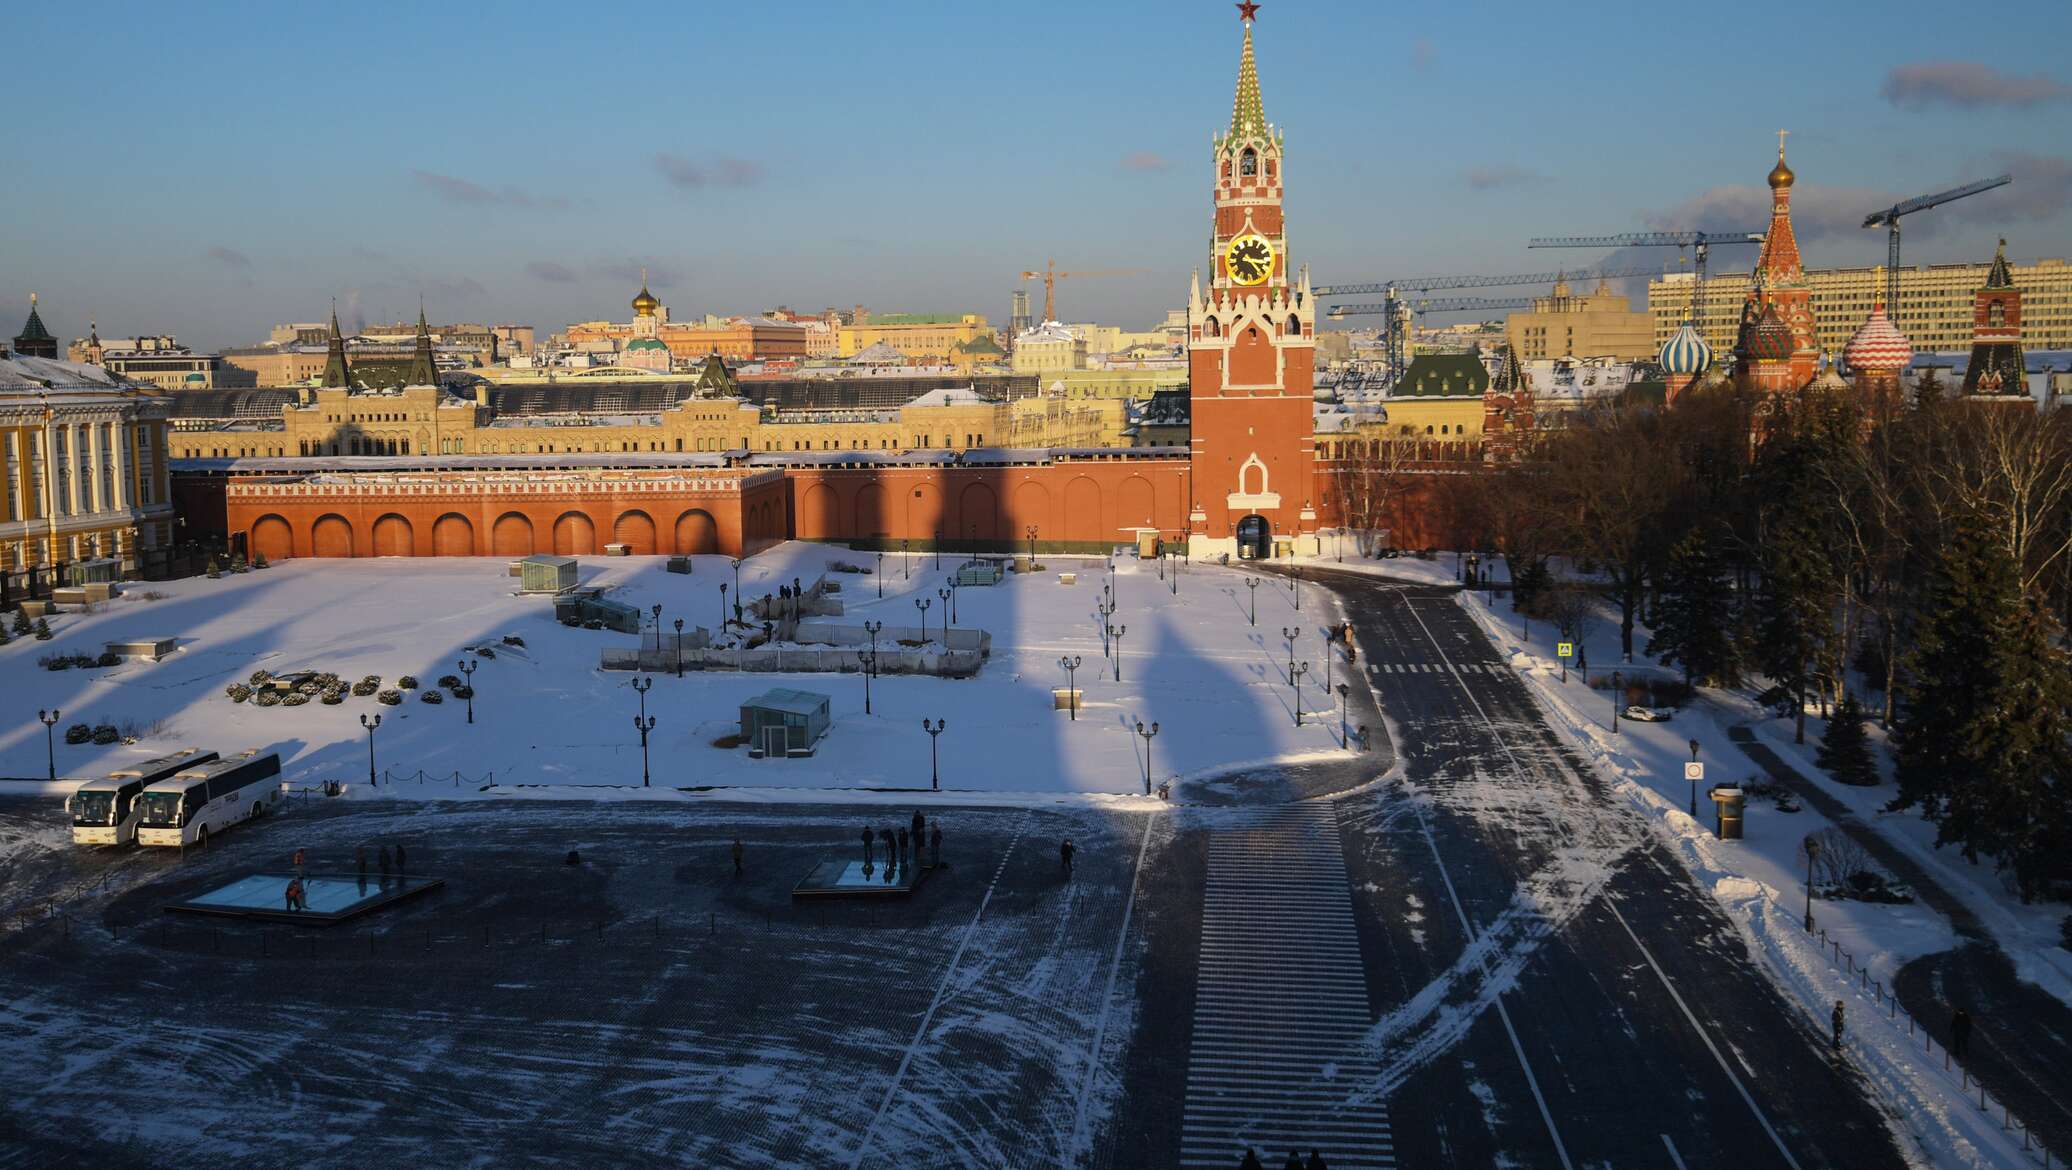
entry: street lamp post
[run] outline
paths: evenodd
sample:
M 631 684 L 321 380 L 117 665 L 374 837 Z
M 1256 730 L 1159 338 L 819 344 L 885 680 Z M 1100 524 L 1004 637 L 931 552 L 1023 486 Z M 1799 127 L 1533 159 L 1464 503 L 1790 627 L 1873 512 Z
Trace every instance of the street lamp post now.
M 1121 682 L 1121 663 L 1122 655 L 1121 646 L 1123 637 L 1126 632 L 1126 625 L 1109 626 L 1109 634 L 1114 644 L 1114 678 L 1117 683 Z
M 954 589 L 945 587 L 937 589 L 937 596 L 944 604 L 944 608 L 941 612 L 943 620 L 944 638 L 947 647 L 947 633 L 953 614 Z
M 1615 670 L 1612 679 L 1612 720 L 1611 729 L 1614 734 L 1619 733 L 1619 718 L 1624 692 L 1622 672 Z
M 940 557 L 942 542 L 942 535 L 941 528 L 936 528 L 933 535 L 933 567 L 939 570 L 941 562 Z
M 954 574 L 947 581 L 950 598 L 950 621 L 953 626 L 957 620 L 957 602 L 960 583 Z
M 939 767 L 938 740 L 946 726 L 946 719 L 937 719 L 932 724 L 924 716 L 923 723 L 924 730 L 931 736 L 931 788 L 939 791 Z
M 1172 563 L 1172 568 L 1168 575 L 1169 588 L 1173 596 L 1177 597 L 1177 592 L 1180 568 L 1185 561 L 1175 554 Z
M 676 677 L 681 678 L 683 673 L 681 663 L 681 641 L 684 619 L 678 618 L 673 620 L 673 624 L 676 637 L 674 645 L 674 665 Z
M 901 561 L 903 572 L 903 579 L 910 579 L 911 569 L 909 555 L 909 542 L 908 538 L 902 538 L 900 543 L 901 549 Z
M 660 616 L 663 607 L 659 602 L 651 606 L 651 616 L 654 626 L 657 631 L 659 644 L 659 636 L 661 627 Z
M 368 737 L 369 765 L 369 779 L 370 787 L 378 786 L 375 768 L 374 732 L 381 725 L 382 717 L 378 712 L 370 718 L 364 713 L 359 716 L 360 725 L 366 730 Z
M 1694 768 L 1690 776 L 1690 794 L 1688 812 L 1695 820 L 1695 790 L 1698 776 Z M 1693 738 L 1688 741 L 1688 745 L 1693 763 L 1697 763 L 1701 745 L 1697 739 Z
M 743 562 L 741 558 L 730 558 L 734 578 L 733 582 L 734 594 L 737 599 L 742 596 L 740 588 L 739 577 L 740 569 Z
M 1249 611 L 1249 624 L 1256 628 L 1256 590 L 1260 583 L 1260 579 L 1253 577 L 1247 577 L 1244 582 L 1248 588 L 1250 604 Z
M 1301 631 L 1299 627 L 1283 627 L 1281 632 L 1284 639 L 1288 642 L 1289 662 L 1288 669 L 1292 679 L 1295 663 L 1294 653 L 1295 643 Z
M 1145 740 L 1145 793 L 1147 797 L 1151 795 L 1152 775 L 1152 742 L 1159 730 L 1159 724 L 1155 721 L 1147 727 L 1142 721 L 1137 721 L 1135 725 L 1136 733 Z
M 1291 670 L 1291 685 L 1294 701 L 1294 710 L 1295 724 L 1298 728 L 1303 725 L 1302 702 L 1300 698 L 1300 678 L 1308 673 L 1310 669 L 1310 664 L 1305 662 Z
M 640 714 L 635 717 L 635 724 L 640 733 L 643 756 L 643 786 L 649 786 L 648 733 L 655 727 L 655 719 L 645 713 L 645 695 L 652 686 L 653 677 L 635 678 L 630 684 L 640 699 Z
M 1804 929 L 1810 934 L 1815 930 L 1815 922 L 1811 906 L 1812 898 L 1814 866 L 1821 849 L 1820 840 L 1810 836 L 1804 840 L 1803 845 L 1807 859 L 1807 871 L 1805 903 Z
M 921 627 L 924 645 L 928 638 L 928 621 L 926 614 L 933 603 L 933 598 L 918 598 L 913 601 L 920 613 Z
M 1068 673 L 1068 682 L 1067 695 L 1071 721 L 1076 721 L 1077 694 L 1074 680 L 1076 672 L 1083 662 L 1082 656 L 1062 656 L 1059 661 L 1061 666 Z
M 1030 546 L 1030 565 L 1033 571 L 1036 561 L 1036 542 L 1039 530 L 1037 525 L 1028 525 L 1025 530 Z
M 883 551 L 879 550 L 875 553 L 876 561 L 874 575 L 877 587 L 877 595 L 879 599 L 883 599 L 883 582 L 884 578 L 882 570 Z
M 869 651 L 855 651 L 858 660 L 864 683 L 866 715 L 872 714 L 871 691 L 871 681 L 875 668 L 875 648 Z
M 1290 566 L 1290 574 L 1293 597 L 1293 607 L 1298 613 L 1300 608 L 1300 564 Z
M 55 783 L 54 744 L 54 726 L 61 716 L 61 711 L 54 709 L 46 711 L 39 709 L 39 719 L 46 728 L 48 775 L 51 782 Z
M 1335 687 L 1340 700 L 1341 714 L 1341 746 L 1349 749 L 1349 721 L 1348 710 L 1349 688 L 1347 684 L 1342 683 Z
M 472 677 L 479 665 L 478 660 L 470 660 L 457 663 L 457 668 L 463 676 L 467 707 L 466 723 L 473 724 L 472 707 L 473 692 Z
M 727 592 L 729 587 L 726 582 L 721 582 L 718 587 L 721 600 L 721 620 L 719 626 L 719 633 L 725 635 L 727 627 Z

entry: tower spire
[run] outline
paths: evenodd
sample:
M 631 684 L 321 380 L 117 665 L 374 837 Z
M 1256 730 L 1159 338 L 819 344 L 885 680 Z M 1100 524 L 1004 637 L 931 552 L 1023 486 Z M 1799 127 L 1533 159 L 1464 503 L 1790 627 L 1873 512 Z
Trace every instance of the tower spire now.
M 1264 136 L 1266 129 L 1252 40 L 1252 26 L 1259 4 L 1247 1 L 1237 4 L 1244 26 L 1242 50 L 1230 134 L 1231 138 Z
M 338 388 L 351 389 L 351 380 L 342 335 L 338 321 L 334 296 L 332 301 L 327 348 L 327 361 L 321 385 L 327 388 Z
M 412 365 L 406 384 L 434 386 L 438 385 L 438 378 L 433 356 L 432 345 L 423 303 L 420 297 L 420 316 L 418 324 Z

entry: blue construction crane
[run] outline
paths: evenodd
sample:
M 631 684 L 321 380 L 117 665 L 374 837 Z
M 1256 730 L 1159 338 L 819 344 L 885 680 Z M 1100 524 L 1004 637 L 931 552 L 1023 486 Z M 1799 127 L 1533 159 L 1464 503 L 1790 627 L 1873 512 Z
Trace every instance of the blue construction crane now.
M 1699 320 L 1700 298 L 1704 285 L 1710 247 L 1726 244 L 1761 244 L 1765 237 L 1760 232 L 1656 231 L 1598 236 L 1536 237 L 1529 241 L 1529 248 L 1555 248 L 1688 247 L 1693 249 L 1694 282 L 1688 315 L 1692 321 Z
M 1322 286 L 1311 290 L 1320 299 L 1357 295 L 1390 294 L 1392 290 L 1426 292 L 1442 289 L 1477 288 L 1554 283 L 1572 275 L 1579 279 L 1614 279 L 1660 275 L 1654 267 L 1569 273 L 1557 272 L 1481 276 L 1477 275 L 1433 276 L 1402 278 L 1379 282 Z
M 1871 213 L 1863 222 L 1863 228 L 1885 226 L 1889 228 L 1886 306 L 1891 318 L 1896 321 L 1899 317 L 1898 298 L 1898 275 L 1900 267 L 1901 239 L 1900 219 L 1904 216 L 2007 185 L 2012 181 L 2012 175 L 2004 174 L 1948 190 L 1903 201 L 1889 208 Z
M 1326 316 L 1333 321 L 1356 315 L 1385 314 L 1383 331 L 1387 385 L 1393 386 L 1405 370 L 1405 326 L 1411 314 L 1422 315 L 1429 312 L 1467 312 L 1504 311 L 1530 307 L 1534 301 L 1528 298 L 1493 298 L 1469 297 L 1404 299 L 1396 297 L 1392 286 L 1383 286 L 1389 298 L 1382 302 L 1335 306 L 1326 311 Z

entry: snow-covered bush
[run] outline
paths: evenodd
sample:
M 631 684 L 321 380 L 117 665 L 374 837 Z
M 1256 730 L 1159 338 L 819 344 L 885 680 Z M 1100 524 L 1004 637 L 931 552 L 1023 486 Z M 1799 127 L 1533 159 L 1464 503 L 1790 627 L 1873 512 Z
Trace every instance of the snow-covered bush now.
M 119 730 L 111 724 L 101 724 L 94 727 L 92 733 L 92 742 L 98 745 L 106 746 L 116 744 L 121 738 Z
M 122 657 L 112 652 L 104 651 L 95 661 L 95 665 L 102 668 L 114 667 L 120 664 Z
M 383 689 L 376 696 L 377 702 L 384 705 L 395 706 L 400 705 L 403 700 L 402 691 L 395 689 Z
M 419 688 L 419 681 L 415 676 L 407 675 L 403 675 L 397 681 L 398 688 L 405 690 L 413 690 Z
M 282 697 L 278 692 L 269 689 L 258 691 L 253 697 L 252 701 L 255 706 L 264 707 L 270 707 L 278 705 L 282 702 Z
M 438 686 L 442 688 L 451 689 L 462 685 L 460 677 L 450 673 L 440 677 L 438 681 Z
M 379 688 L 382 680 L 380 675 L 370 674 L 362 678 L 361 683 Z
M 495 652 L 491 647 L 484 646 L 475 649 L 473 652 L 479 657 L 487 659 L 493 659 L 497 656 Z
M 225 688 L 226 695 L 235 703 L 241 703 L 251 698 L 253 694 L 253 689 L 243 683 L 234 683 Z
M 319 684 L 321 689 L 338 689 L 342 684 L 342 679 L 335 673 L 327 672 L 316 674 L 314 681 Z
M 421 693 L 421 701 L 427 704 L 441 704 L 444 700 L 444 696 L 442 692 L 438 690 L 427 690 Z
M 365 697 L 375 694 L 379 687 L 379 682 L 364 679 L 350 687 L 352 694 L 359 697 Z
M 295 689 L 297 693 L 306 696 L 313 696 L 323 692 L 324 686 L 313 679 L 299 683 Z
M 524 641 L 519 635 L 505 635 L 500 639 L 504 645 L 522 648 L 526 645 Z
M 297 690 L 282 697 L 281 705 L 291 707 L 305 705 L 310 701 L 310 695 Z
M 84 723 L 76 723 L 69 726 L 64 734 L 65 741 L 70 745 L 77 745 L 86 743 L 93 738 L 93 729 Z
M 466 700 L 472 697 L 472 687 L 464 684 L 449 688 L 453 698 L 457 700 Z
M 321 693 L 320 700 L 324 705 L 338 705 L 343 702 L 344 692 L 339 689 L 329 689 Z
M 272 672 L 262 668 L 253 671 L 247 679 L 252 686 L 257 687 L 269 681 L 273 678 Z
M 73 658 L 69 655 L 47 655 L 37 658 L 38 665 L 47 670 L 54 671 L 60 671 L 70 669 L 73 665 Z

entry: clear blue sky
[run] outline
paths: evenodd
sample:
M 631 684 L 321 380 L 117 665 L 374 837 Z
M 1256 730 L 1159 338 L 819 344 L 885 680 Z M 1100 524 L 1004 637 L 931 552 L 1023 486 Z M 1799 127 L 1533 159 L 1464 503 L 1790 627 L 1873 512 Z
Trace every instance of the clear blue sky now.
M 1143 327 L 1179 301 L 1207 246 L 1209 133 L 1228 121 L 1241 27 L 1222 0 L 1117 5 L 1086 0 L 1010 5 L 887 3 L 560 5 L 29 5 L 9 14 L 10 63 L 0 80 L 12 141 L 0 179 L 0 334 L 12 335 L 33 288 L 55 333 L 73 337 L 97 314 L 104 336 L 170 332 L 207 347 L 258 340 L 274 321 L 319 319 L 334 294 L 347 317 L 401 318 L 424 292 L 434 318 L 562 323 L 625 314 L 642 263 L 677 316 L 864 303 L 881 310 L 979 310 L 1000 322 L 1024 266 L 1142 268 L 1141 274 L 1061 284 L 1061 316 Z M 1919 222 L 1909 259 L 1981 259 L 2004 231 L 2016 256 L 2072 255 L 2072 4 L 2021 0 L 1968 10 L 1945 3 L 1740 4 L 1684 15 L 1675 6 L 1596 3 L 1381 4 L 1265 1 L 1256 32 L 1266 113 L 1287 131 L 1291 248 L 1320 283 L 1423 273 L 1527 271 L 1589 262 L 1590 254 L 1526 251 L 1527 236 L 1689 226 L 1758 228 L 1776 128 L 1789 128 L 1810 264 L 1873 263 L 1883 236 L 1854 226 L 1871 206 L 2011 168 L 2017 184 Z

